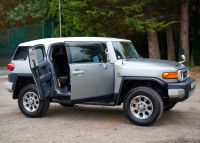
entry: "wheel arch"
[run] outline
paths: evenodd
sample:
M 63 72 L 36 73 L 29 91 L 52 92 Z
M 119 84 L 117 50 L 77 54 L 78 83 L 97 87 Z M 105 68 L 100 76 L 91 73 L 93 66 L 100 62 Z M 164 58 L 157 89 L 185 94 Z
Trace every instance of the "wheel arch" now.
M 13 94 L 12 98 L 14 99 L 18 99 L 18 96 L 22 88 L 30 84 L 35 84 L 35 82 L 32 75 L 30 74 L 18 74 L 18 76 L 17 74 L 15 78 L 14 82 L 15 81 L 13 85 L 13 89 L 11 90 L 13 90 Z
M 120 87 L 119 92 L 116 96 L 116 105 L 121 105 L 119 104 L 123 103 L 125 97 L 128 92 L 132 89 L 137 87 L 144 86 L 149 87 L 153 89 L 160 94 L 161 98 L 162 98 L 163 102 L 169 102 L 168 90 L 168 84 L 165 82 L 157 78 L 153 77 L 124 77 L 122 80 Z

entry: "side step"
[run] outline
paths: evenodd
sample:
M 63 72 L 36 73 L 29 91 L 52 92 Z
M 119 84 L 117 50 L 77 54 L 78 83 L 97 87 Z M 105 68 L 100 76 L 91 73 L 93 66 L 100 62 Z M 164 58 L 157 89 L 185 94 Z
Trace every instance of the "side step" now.
M 95 102 L 90 102 L 76 103 L 79 104 L 83 104 L 92 105 L 96 105 L 111 106 L 115 106 L 115 102 L 103 102 L 97 101 Z M 64 99 L 52 98 L 52 101 L 56 103 L 70 104 L 74 101 L 71 102 L 70 100 Z M 76 104 L 75 102 L 74 104 Z
M 52 101 L 56 103 L 71 104 L 71 101 L 69 100 L 62 100 L 64 99 L 61 100 L 57 98 L 52 98 Z
M 92 105 L 97 105 L 110 106 L 115 106 L 115 102 L 86 102 L 81 104 L 85 104 Z

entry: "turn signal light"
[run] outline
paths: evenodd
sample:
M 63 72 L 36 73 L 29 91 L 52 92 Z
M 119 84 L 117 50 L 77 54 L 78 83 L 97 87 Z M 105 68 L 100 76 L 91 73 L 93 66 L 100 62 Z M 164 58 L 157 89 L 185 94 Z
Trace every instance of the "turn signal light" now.
M 178 77 L 178 72 L 166 72 L 162 74 L 162 77 L 165 79 L 177 79 Z
M 10 71 L 13 71 L 15 67 L 14 64 L 10 63 L 7 65 L 7 69 Z

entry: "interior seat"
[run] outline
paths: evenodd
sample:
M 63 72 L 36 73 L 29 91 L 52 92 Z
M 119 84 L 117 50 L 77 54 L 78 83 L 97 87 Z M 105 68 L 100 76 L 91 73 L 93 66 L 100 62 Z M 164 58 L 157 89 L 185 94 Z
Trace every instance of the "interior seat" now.
M 54 65 L 55 70 L 57 77 L 58 86 L 63 90 L 70 90 L 70 78 L 69 73 L 70 73 L 67 57 L 67 55 L 52 55 L 52 57 Z

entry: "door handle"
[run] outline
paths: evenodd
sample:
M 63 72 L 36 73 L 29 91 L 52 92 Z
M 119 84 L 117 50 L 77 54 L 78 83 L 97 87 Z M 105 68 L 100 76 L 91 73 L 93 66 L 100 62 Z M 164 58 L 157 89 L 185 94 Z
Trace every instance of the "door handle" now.
M 83 74 L 85 72 L 83 71 L 72 71 L 73 76 L 74 75 Z

